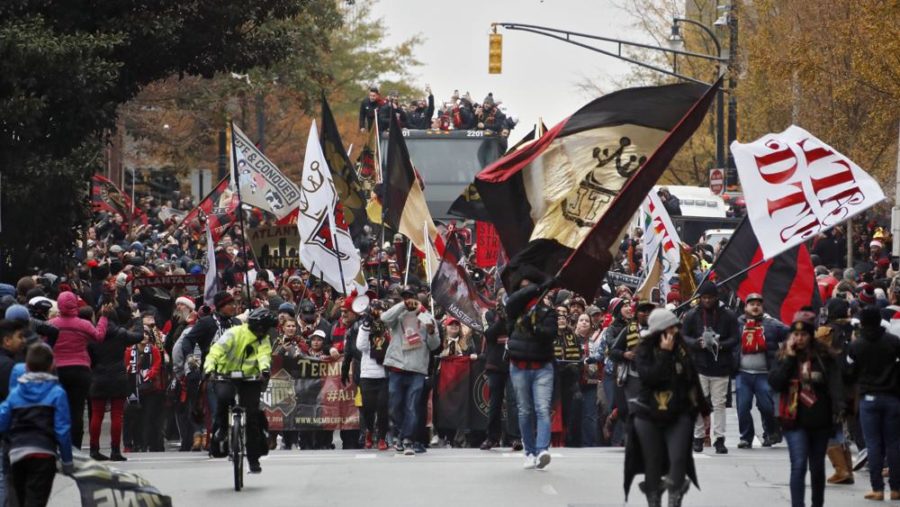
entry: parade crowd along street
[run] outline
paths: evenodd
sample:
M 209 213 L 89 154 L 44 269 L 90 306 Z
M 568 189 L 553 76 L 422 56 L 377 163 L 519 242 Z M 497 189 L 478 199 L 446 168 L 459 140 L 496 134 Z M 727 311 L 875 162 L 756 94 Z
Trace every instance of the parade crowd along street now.
M 70 465 L 73 449 L 86 449 L 95 460 L 123 461 L 141 452 L 206 452 L 220 457 L 223 422 L 236 388 L 218 378 L 238 372 L 264 382 L 238 386 L 248 413 L 248 458 L 255 473 L 268 449 L 367 449 L 416 455 L 441 446 L 522 451 L 525 470 L 550 466 L 549 447 L 626 446 L 626 491 L 636 473 L 645 475 L 640 489 L 655 506 L 665 491 L 676 506 L 697 476 L 691 454 L 788 444 L 794 505 L 802 505 L 807 467 L 814 505 L 822 505 L 828 456 L 834 470 L 827 483 L 854 483 L 853 456 L 868 458 L 873 499 L 885 496 L 882 469 L 889 470 L 890 498 L 900 498 L 900 404 L 897 360 L 900 353 L 900 282 L 885 218 L 869 210 L 853 210 L 853 267 L 847 267 L 846 222 L 802 229 L 800 241 L 774 256 L 764 257 L 752 206 L 731 208 L 733 217 L 749 215 L 726 242 L 685 244 L 670 225 L 681 212 L 680 200 L 664 187 L 654 187 L 669 161 L 705 113 L 712 93 L 694 84 L 618 91 L 590 103 L 559 125 L 519 146 L 478 174 L 474 186 L 484 199 L 481 220 L 434 224 L 424 204 L 423 186 L 400 135 L 401 129 L 489 129 L 505 137 L 514 126 L 490 93 L 480 105 L 456 92 L 436 113 L 433 95 L 408 107 L 372 88 L 359 109 L 359 129 L 374 132 L 356 164 L 350 162 L 324 99 L 321 136 L 313 125 L 300 184 L 291 182 L 235 127 L 231 128 L 232 172 L 201 203 L 143 195 L 134 203 L 110 181 L 96 174 L 92 196 L 95 213 L 68 266 L 55 270 L 41 267 L 0 287 L 0 430 L 6 431 L 10 494 L 28 495 L 17 480 L 36 471 L 28 455 L 35 446 Z M 552 171 L 560 147 L 586 152 L 566 194 L 536 196 L 523 190 L 535 170 Z M 50 428 L 28 428 L 27 412 L 50 405 L 58 412 Z M 740 439 L 726 443 L 726 411 L 737 410 Z M 842 156 L 798 150 L 812 173 L 822 158 Z M 389 137 L 386 160 L 376 156 L 379 128 Z M 851 204 L 819 195 L 817 209 Z M 653 115 L 635 106 L 654 94 Z M 111 418 L 109 442 L 101 441 L 102 422 Z M 753 426 L 754 399 L 763 427 Z M 855 173 L 833 184 L 862 181 Z M 603 122 L 616 110 L 615 125 Z

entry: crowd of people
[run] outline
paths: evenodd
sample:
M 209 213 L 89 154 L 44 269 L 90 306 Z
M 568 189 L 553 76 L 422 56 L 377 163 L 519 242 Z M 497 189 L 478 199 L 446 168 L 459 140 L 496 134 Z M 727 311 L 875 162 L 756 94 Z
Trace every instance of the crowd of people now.
M 371 86 L 368 92 L 368 96 L 361 102 L 359 110 L 359 130 L 365 132 L 377 122 L 380 131 L 384 132 L 389 128 L 391 115 L 395 115 L 401 128 L 424 130 L 481 130 L 490 131 L 505 138 L 518 122 L 514 117 L 508 116 L 500 109 L 501 103 L 490 93 L 479 103 L 467 92 L 461 96 L 458 90 L 454 90 L 449 99 L 436 108 L 435 101 L 430 86 L 426 86 L 427 98 L 414 100 L 407 102 L 401 100 L 397 91 L 391 91 L 384 97 L 376 86 Z

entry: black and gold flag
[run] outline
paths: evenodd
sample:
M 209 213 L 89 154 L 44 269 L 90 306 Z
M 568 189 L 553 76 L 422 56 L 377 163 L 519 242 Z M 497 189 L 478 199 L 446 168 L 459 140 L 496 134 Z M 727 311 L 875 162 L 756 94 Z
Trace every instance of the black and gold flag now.
M 354 168 L 344 147 L 334 118 L 326 98 L 323 93 L 322 100 L 322 125 L 321 142 L 326 161 L 331 171 L 333 181 L 351 237 L 356 241 L 364 235 L 363 228 L 367 223 L 365 191 L 357 176 Z

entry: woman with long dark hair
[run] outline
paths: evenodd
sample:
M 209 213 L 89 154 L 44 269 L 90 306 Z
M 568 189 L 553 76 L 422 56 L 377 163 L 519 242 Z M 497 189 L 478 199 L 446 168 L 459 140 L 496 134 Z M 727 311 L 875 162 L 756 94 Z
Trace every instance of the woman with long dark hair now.
M 709 413 L 709 408 L 702 393 L 698 376 L 680 333 L 680 321 L 672 311 L 657 308 L 650 315 L 648 321 L 649 327 L 635 350 L 634 362 L 641 381 L 639 396 L 630 402 L 632 422 L 626 448 L 625 469 L 625 489 L 627 494 L 634 476 L 642 472 L 646 478 L 639 486 L 645 494 L 650 507 L 660 506 L 663 492 L 668 490 L 669 507 L 679 507 L 691 483 L 698 485 L 691 449 L 693 425 L 698 413 Z
M 791 503 L 793 507 L 805 507 L 805 480 L 807 468 L 810 473 L 811 507 L 821 507 L 824 503 L 825 477 L 825 458 L 828 441 L 832 434 L 835 422 L 840 419 L 844 409 L 843 387 L 839 365 L 826 347 L 814 339 L 816 314 L 811 311 L 801 311 L 795 315 L 788 340 L 780 350 L 775 363 L 769 372 L 769 382 L 773 392 L 779 393 L 778 414 L 788 446 L 791 466 L 790 477 Z

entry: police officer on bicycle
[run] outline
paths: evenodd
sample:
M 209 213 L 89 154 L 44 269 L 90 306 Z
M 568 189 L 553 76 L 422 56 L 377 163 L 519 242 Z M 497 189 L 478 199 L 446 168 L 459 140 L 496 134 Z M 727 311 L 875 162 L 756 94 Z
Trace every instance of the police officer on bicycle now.
M 250 473 L 261 473 L 259 458 L 267 451 L 262 420 L 263 415 L 259 409 L 261 395 L 270 372 L 272 349 L 268 332 L 277 324 L 277 317 L 268 309 L 258 308 L 250 313 L 246 323 L 229 329 L 211 346 L 204 365 L 204 372 L 215 379 L 213 387 L 218 402 L 216 409 L 213 431 L 213 441 L 209 449 L 220 449 L 228 428 L 228 416 L 237 392 L 240 405 L 246 410 L 246 449 Z M 241 379 L 260 379 L 255 381 L 245 381 Z

